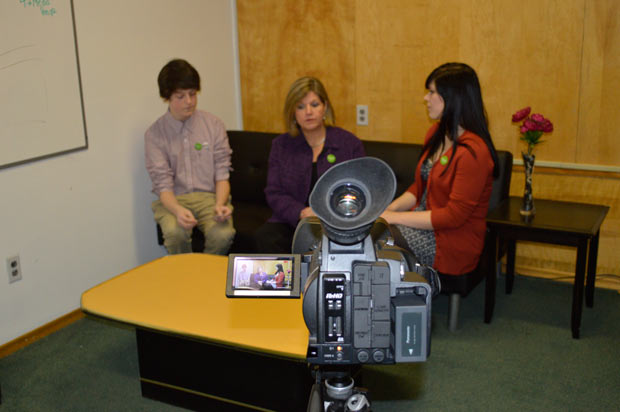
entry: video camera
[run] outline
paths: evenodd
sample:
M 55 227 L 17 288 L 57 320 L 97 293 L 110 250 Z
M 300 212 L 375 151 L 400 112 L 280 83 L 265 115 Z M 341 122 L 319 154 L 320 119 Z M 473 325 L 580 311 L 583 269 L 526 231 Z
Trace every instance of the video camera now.
M 307 264 L 307 277 L 303 293 L 303 316 L 309 332 L 307 359 L 310 364 L 325 365 L 378 364 L 425 361 L 430 353 L 430 323 L 432 291 L 430 285 L 422 275 L 424 271 L 433 269 L 417 264 L 410 253 L 392 244 L 386 221 L 378 218 L 394 197 L 396 182 L 394 174 L 390 167 L 380 159 L 365 157 L 344 162 L 330 168 L 317 182 L 310 196 L 310 206 L 319 219 L 304 219 L 297 227 L 293 242 L 293 253 L 307 253 L 301 267 Z
M 379 217 L 393 199 L 396 188 L 396 179 L 390 167 L 379 158 L 365 157 L 343 162 L 332 167 L 319 178 L 310 196 L 309 203 L 317 217 L 303 219 L 298 225 L 294 235 L 291 254 L 265 255 L 229 255 L 227 297 L 299 297 L 303 284 L 303 318 L 310 333 L 306 361 L 314 367 L 315 383 L 309 400 L 308 411 L 367 411 L 371 407 L 364 390 L 353 387 L 352 367 L 367 364 L 391 364 L 403 362 L 424 362 L 430 353 L 432 287 L 427 280 L 435 269 L 418 264 L 411 253 L 394 245 L 387 222 Z M 287 269 L 285 278 L 262 274 L 261 267 L 274 271 L 276 267 Z M 252 277 L 243 274 L 244 267 L 252 268 Z

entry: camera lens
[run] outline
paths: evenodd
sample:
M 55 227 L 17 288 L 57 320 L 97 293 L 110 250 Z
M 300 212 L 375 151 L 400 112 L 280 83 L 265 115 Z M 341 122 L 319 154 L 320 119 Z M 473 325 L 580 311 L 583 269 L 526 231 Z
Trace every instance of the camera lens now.
M 354 217 L 360 214 L 364 209 L 366 202 L 365 196 L 361 189 L 351 184 L 347 184 L 340 186 L 333 191 L 330 202 L 332 210 L 340 216 L 348 218 Z

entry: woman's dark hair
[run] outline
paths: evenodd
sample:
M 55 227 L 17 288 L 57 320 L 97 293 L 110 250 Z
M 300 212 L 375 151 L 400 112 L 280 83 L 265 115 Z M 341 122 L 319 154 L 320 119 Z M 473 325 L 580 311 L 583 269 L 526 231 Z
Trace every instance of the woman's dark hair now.
M 166 64 L 161 70 L 158 76 L 159 93 L 161 97 L 167 100 L 169 99 L 174 91 L 178 89 L 194 89 L 198 91 L 200 90 L 200 77 L 196 69 L 189 63 L 182 59 L 173 59 Z
M 280 272 L 280 271 L 284 272 L 282 264 L 276 264 L 276 273 Z
M 432 71 L 427 78 L 425 84 L 427 90 L 433 81 L 437 91 L 444 101 L 444 109 L 439 122 L 438 128 L 423 148 L 423 153 L 427 150 L 427 157 L 432 156 L 443 147 L 444 137 L 446 136 L 453 141 L 451 162 L 454 156 L 457 146 L 461 145 L 466 147 L 475 155 L 471 149 L 459 141 L 458 126 L 479 136 L 484 140 L 494 161 L 493 175 L 498 177 L 499 171 L 497 154 L 488 129 L 488 122 L 482 98 L 480 84 L 475 71 L 469 66 L 463 63 L 445 63 Z

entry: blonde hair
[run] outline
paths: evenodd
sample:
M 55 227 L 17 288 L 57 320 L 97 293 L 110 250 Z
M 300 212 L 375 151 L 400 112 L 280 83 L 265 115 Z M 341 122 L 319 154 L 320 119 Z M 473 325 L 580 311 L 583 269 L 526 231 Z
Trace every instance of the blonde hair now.
M 298 102 L 306 96 L 310 92 L 314 92 L 326 107 L 324 118 L 324 126 L 333 126 L 335 123 L 335 114 L 323 84 L 317 78 L 306 76 L 298 79 L 291 85 L 286 98 L 283 112 L 284 116 L 285 127 L 291 136 L 297 136 L 299 133 L 295 117 L 295 112 Z

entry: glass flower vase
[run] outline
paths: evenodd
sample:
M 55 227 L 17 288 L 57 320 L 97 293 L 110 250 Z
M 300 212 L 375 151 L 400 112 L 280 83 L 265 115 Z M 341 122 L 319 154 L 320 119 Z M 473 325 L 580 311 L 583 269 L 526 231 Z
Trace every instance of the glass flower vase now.
M 532 177 L 534 168 L 535 156 L 536 155 L 532 154 L 522 153 L 523 162 L 524 166 L 525 178 L 525 184 L 522 205 L 520 210 L 520 214 L 524 216 L 533 216 L 535 213 L 535 209 L 532 191 Z

